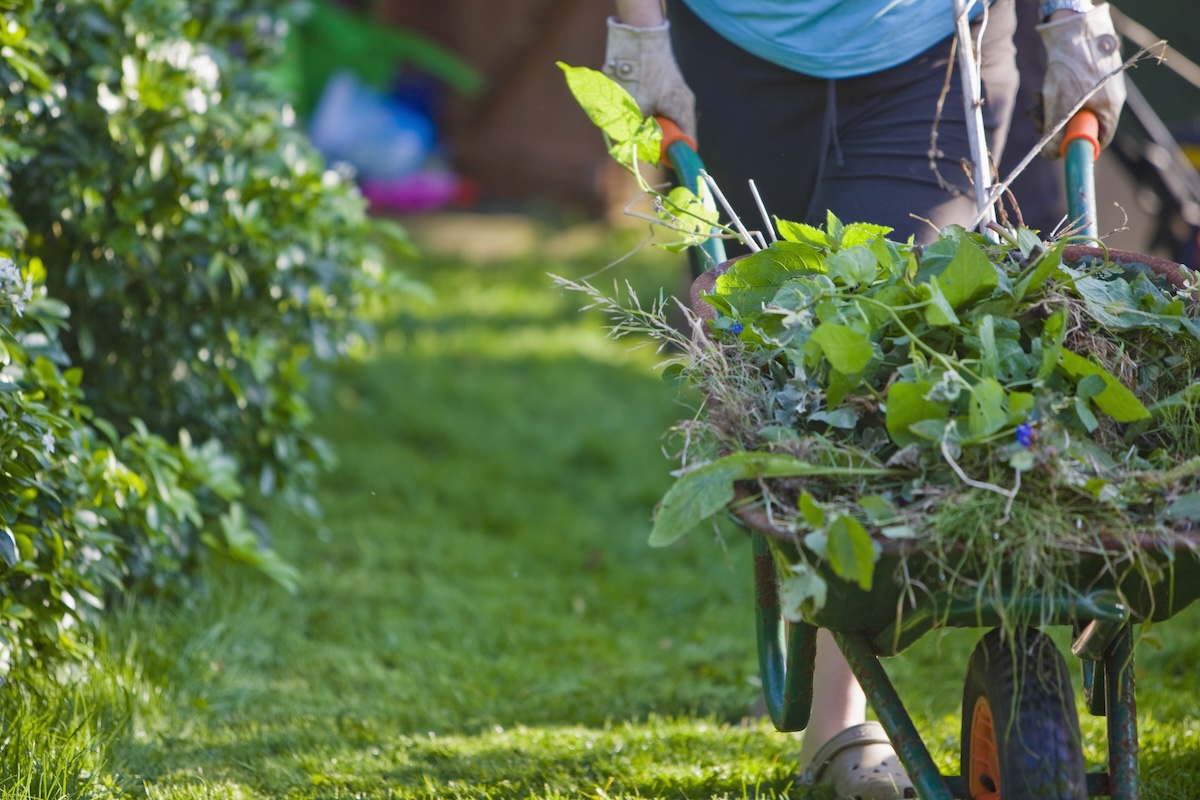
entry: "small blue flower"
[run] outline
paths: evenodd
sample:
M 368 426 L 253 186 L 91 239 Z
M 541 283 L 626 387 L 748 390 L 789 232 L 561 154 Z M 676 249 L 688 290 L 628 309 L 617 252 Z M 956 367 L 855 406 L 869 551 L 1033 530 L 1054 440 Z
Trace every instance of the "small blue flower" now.
M 1032 446 L 1034 439 L 1034 432 L 1033 427 L 1029 422 L 1025 422 L 1018 425 L 1015 432 L 1017 441 L 1021 446 L 1027 448 Z
M 735 336 L 739 335 L 743 332 L 744 328 L 743 324 L 739 321 L 735 321 L 731 326 L 730 330 Z

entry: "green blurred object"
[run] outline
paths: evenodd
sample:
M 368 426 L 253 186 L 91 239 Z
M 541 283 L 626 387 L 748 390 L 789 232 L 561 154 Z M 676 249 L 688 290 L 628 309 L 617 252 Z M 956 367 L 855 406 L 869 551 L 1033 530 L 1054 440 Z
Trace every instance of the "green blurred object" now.
M 329 2 L 315 2 L 309 15 L 295 25 L 289 37 L 286 60 L 281 79 L 295 99 L 297 113 L 307 117 L 315 107 L 330 76 L 340 69 L 349 69 L 365 84 L 379 90 L 387 90 L 402 65 L 413 65 L 463 93 L 477 93 L 485 82 L 478 72 L 445 48 L 416 33 L 392 27 L 342 9 Z

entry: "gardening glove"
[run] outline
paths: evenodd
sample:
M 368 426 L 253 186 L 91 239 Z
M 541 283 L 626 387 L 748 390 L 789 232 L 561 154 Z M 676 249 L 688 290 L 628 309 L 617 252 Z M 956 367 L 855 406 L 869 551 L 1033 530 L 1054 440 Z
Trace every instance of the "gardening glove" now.
M 669 22 L 665 21 L 659 26 L 640 28 L 621 23 L 614 17 L 609 17 L 607 45 L 603 72 L 627 90 L 632 96 L 645 116 L 662 115 L 674 121 L 686 134 L 694 139 L 696 134 L 694 94 L 686 84 L 674 57 L 669 36 Z
M 1055 21 L 1040 24 L 1037 28 L 1046 49 L 1048 62 L 1043 85 L 1043 130 L 1049 130 L 1061 120 L 1087 92 L 1103 78 L 1122 64 L 1118 40 L 1106 2 L 1089 11 L 1067 16 Z M 1100 146 L 1107 146 L 1112 140 L 1126 95 L 1123 73 L 1110 79 L 1083 107 L 1096 113 L 1099 123 Z M 1064 131 L 1060 131 L 1041 151 L 1045 157 L 1053 159 L 1060 157 Z

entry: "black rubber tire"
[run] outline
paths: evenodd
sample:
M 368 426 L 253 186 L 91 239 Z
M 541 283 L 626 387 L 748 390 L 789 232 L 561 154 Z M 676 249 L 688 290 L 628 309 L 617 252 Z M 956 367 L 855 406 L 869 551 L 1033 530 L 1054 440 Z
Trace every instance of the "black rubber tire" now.
M 1053 640 L 1034 628 L 1019 628 L 1008 639 L 999 628 L 988 632 L 981 640 L 970 658 L 964 689 L 962 735 L 962 775 L 967 780 L 971 754 L 972 730 L 977 702 L 984 698 L 990 707 L 999 775 L 990 776 L 993 790 L 998 789 L 1001 800 L 1083 800 L 1087 799 L 1086 770 L 1073 689 L 1064 660 Z

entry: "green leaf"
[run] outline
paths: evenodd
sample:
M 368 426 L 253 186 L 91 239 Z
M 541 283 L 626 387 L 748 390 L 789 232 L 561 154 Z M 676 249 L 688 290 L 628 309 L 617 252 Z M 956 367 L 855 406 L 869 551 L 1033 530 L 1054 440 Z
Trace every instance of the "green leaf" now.
M 1056 271 L 1060 269 L 1063 249 L 1066 243 L 1063 239 L 1052 249 L 1039 258 L 1036 266 L 1014 287 L 1014 298 L 1019 301 L 1024 298 L 1028 291 L 1041 289 L 1046 280 Z
M 618 142 L 626 142 L 634 138 L 644 119 L 644 115 L 634 99 L 624 88 L 601 72 L 585 67 L 572 67 L 562 62 L 556 62 L 565 74 L 568 87 L 591 121 L 612 139 Z
M 799 510 L 806 523 L 812 528 L 818 530 L 823 528 L 825 524 L 825 511 L 823 506 L 814 499 L 810 493 L 805 491 L 801 493 L 798 505 Z
M 1066 312 L 1059 310 L 1046 319 L 1043 325 L 1042 333 L 1039 339 L 1042 352 L 1042 362 L 1037 375 L 1038 380 L 1044 380 L 1054 371 L 1060 360 L 1060 356 L 1064 349 L 1063 345 L 1066 331 Z
M 882 239 L 894 229 L 884 226 L 861 222 L 856 222 L 844 226 L 841 234 L 840 245 L 843 249 L 847 249 L 859 246 L 865 246 Z
M 1020 226 L 1016 231 L 1018 248 L 1023 256 L 1027 258 L 1038 249 L 1044 247 L 1043 243 L 1039 237 L 1029 229 Z
M 973 241 L 965 237 L 960 241 L 957 253 L 938 278 L 938 285 L 949 304 L 956 310 L 961 308 L 968 300 L 989 294 L 1000 284 L 1000 275 L 997 267 Z
M 726 273 L 718 277 L 714 287 L 714 293 L 726 298 L 741 316 L 760 310 L 763 304 L 771 301 L 787 281 L 799 275 L 823 274 L 824 268 L 818 252 L 811 245 L 788 242 L 775 242 L 771 246 L 735 262 Z
M 815 412 L 808 415 L 808 420 L 812 422 L 823 422 L 833 427 L 848 430 L 855 429 L 859 420 L 859 415 L 852 409 L 845 406 L 831 410 Z
M 1073 408 L 1080 422 L 1089 433 L 1095 432 L 1099 426 L 1099 422 L 1092 410 L 1086 397 L 1077 396 L 1074 401 Z
M 610 157 L 632 170 L 638 161 L 654 165 L 658 164 L 661 155 L 662 131 L 656 119 L 646 118 L 629 139 L 616 141 L 609 149 Z
M 834 214 L 831 210 L 827 210 L 826 231 L 830 242 L 833 247 L 841 247 L 844 227 L 842 223 Z
M 1200 522 L 1200 492 L 1192 492 L 1178 497 L 1167 506 L 1166 515 L 1171 519 L 1195 522 Z
M 968 430 L 973 438 L 984 438 L 998 431 L 1008 424 L 1008 414 L 1005 410 L 1006 393 L 1002 385 L 995 378 L 985 378 L 970 389 L 969 418 Z
M 686 473 L 668 490 L 657 511 L 649 540 L 651 546 L 660 547 L 670 545 L 729 504 L 734 498 L 734 481 L 754 478 L 814 476 L 878 476 L 894 474 L 894 470 L 873 468 L 822 466 L 811 464 L 786 455 L 757 452 L 739 452 L 724 457 Z
M 811 336 L 810 341 L 815 342 L 821 349 L 825 357 L 834 369 L 846 375 L 854 375 L 864 370 L 874 356 L 874 349 L 869 338 L 848 326 L 835 323 L 817 325 Z
M 954 310 L 953 306 L 945 296 L 936 277 L 930 277 L 928 284 L 918 285 L 918 295 L 930 303 L 925 308 L 926 321 L 932 326 L 941 327 L 959 324 L 959 320 Z
M 819 248 L 826 248 L 831 245 L 831 241 L 824 231 L 811 225 L 783 220 L 776 216 L 775 223 L 779 235 L 784 241 L 809 245 Z
M 867 515 L 872 523 L 879 524 L 890 522 L 898 517 L 894 505 L 882 495 L 875 494 L 862 497 L 859 501 L 859 506 Z
M 829 273 L 836 281 L 844 285 L 853 287 L 861 284 L 868 284 L 874 281 L 878 273 L 879 264 L 875 255 L 868 247 L 860 245 L 839 252 L 832 255 L 826 260 L 825 266 Z
M 719 213 L 711 201 L 707 201 L 685 186 L 675 186 L 664 199 L 662 216 L 670 218 L 690 233 L 700 235 L 708 234 L 718 221 Z
M 1080 278 L 1074 281 L 1074 288 L 1085 302 L 1086 307 L 1093 318 L 1102 325 L 1113 330 L 1125 330 L 1145 324 L 1152 319 L 1140 309 L 1140 305 L 1127 281 L 1122 278 L 1107 280 L 1089 276 Z
M 861 384 L 861 380 L 852 379 L 838 370 L 830 370 L 828 377 L 828 383 L 825 400 L 827 404 L 835 408 L 841 405 L 847 395 Z
M 1036 402 L 1035 394 L 1029 392 L 1013 391 L 1008 394 L 1008 424 L 1016 424 L 1027 419 L 1030 413 L 1034 409 Z
M 1080 379 L 1076 387 L 1076 395 L 1081 398 L 1087 400 L 1091 400 L 1095 398 L 1105 390 L 1107 386 L 1103 378 L 1098 375 L 1088 375 Z
M 845 580 L 857 583 L 859 587 L 865 591 L 869 591 L 872 585 L 874 566 L 879 552 L 869 533 L 863 525 L 849 515 L 840 515 L 827 528 L 827 556 L 834 573 Z
M 1059 365 L 1066 374 L 1077 382 L 1089 376 L 1099 376 L 1105 382 L 1105 389 L 1091 398 L 1098 408 L 1118 422 L 1130 422 L 1151 417 L 1150 412 L 1133 393 L 1104 368 L 1089 359 L 1074 353 L 1065 347 L 1059 352 Z
M 8 526 L 4 526 L 3 531 L 4 535 L 0 536 L 0 558 L 2 558 L 6 566 L 11 568 L 18 562 L 16 537 Z
M 994 378 L 998 376 L 1000 369 L 999 355 L 996 343 L 994 317 L 989 314 L 982 317 L 977 323 L 976 328 L 980 343 L 979 347 L 982 373 L 985 378 Z
M 870 241 L 868 246 L 876 258 L 878 265 L 889 273 L 895 271 L 898 266 L 904 262 L 904 258 L 896 244 L 880 235 Z
M 827 593 L 827 584 L 817 571 L 803 563 L 789 564 L 789 569 L 793 574 L 783 579 L 780 584 L 780 611 L 784 618 L 791 622 L 803 622 L 807 612 L 814 613 L 825 605 Z
M 880 529 L 880 533 L 887 538 L 895 540 L 917 538 L 920 534 L 908 524 L 899 524 L 901 525 L 886 526 Z
M 0 58 L 5 59 L 18 75 L 25 81 L 31 84 L 40 91 L 46 91 L 50 86 L 50 80 L 39 63 L 10 47 L 5 47 L 0 53 Z
M 947 420 L 932 418 L 912 423 L 909 427 L 909 431 L 920 440 L 931 443 L 940 444 L 952 427 Z
M 927 420 L 936 420 L 942 423 L 949 419 L 949 404 L 926 399 L 925 395 L 930 387 L 907 381 L 898 381 L 889 388 L 887 396 L 886 411 L 886 425 L 889 436 L 900 447 L 924 441 L 921 437 L 913 433 L 911 429 L 913 425 Z
M 1027 449 L 1022 448 L 1014 451 L 1008 460 L 1009 466 L 1020 472 L 1029 472 L 1035 465 L 1034 453 Z

